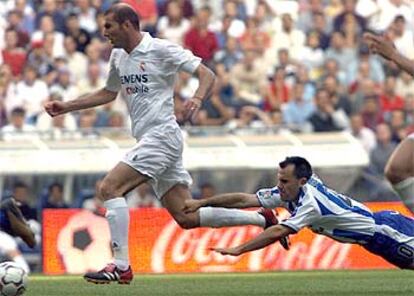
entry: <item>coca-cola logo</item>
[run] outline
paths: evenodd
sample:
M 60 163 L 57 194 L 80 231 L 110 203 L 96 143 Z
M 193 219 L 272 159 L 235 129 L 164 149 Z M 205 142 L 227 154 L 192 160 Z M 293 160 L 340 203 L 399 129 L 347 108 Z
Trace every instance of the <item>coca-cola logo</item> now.
M 320 235 L 315 235 L 310 242 L 297 241 L 292 244 L 291 248 L 288 252 L 278 243 L 273 244 L 261 250 L 254 251 L 238 257 L 224 256 L 208 250 L 213 247 L 231 247 L 242 244 L 256 236 L 263 230 L 258 227 L 252 226 L 244 226 L 218 229 L 204 228 L 189 230 L 183 230 L 171 219 L 162 229 L 153 246 L 151 254 L 151 268 L 153 272 L 161 273 L 168 272 L 172 264 L 176 267 L 182 265 L 198 271 L 240 271 L 240 264 L 242 260 L 246 261 L 245 271 L 279 270 L 300 269 L 335 269 L 347 267 L 346 260 L 351 248 L 351 244 L 342 244 Z

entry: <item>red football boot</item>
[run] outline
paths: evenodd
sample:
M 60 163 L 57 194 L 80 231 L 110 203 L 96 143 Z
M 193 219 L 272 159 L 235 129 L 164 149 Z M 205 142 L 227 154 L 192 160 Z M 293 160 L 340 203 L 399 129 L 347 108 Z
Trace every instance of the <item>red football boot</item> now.
M 133 278 L 133 273 L 130 265 L 127 270 L 123 271 L 118 268 L 114 263 L 111 263 L 101 270 L 97 272 L 89 272 L 84 275 L 84 279 L 89 282 L 97 284 L 108 284 L 112 282 L 117 282 L 120 284 L 130 284 Z

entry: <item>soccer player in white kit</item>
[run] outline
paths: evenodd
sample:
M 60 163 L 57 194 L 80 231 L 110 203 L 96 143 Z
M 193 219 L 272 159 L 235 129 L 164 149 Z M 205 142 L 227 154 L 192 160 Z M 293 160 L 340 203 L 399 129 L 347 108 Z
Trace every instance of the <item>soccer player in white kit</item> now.
M 408 269 L 414 269 L 414 219 L 402 215 L 394 211 L 382 211 L 374 213 L 364 205 L 327 187 L 312 172 L 312 167 L 306 159 L 299 157 L 288 157 L 279 164 L 277 187 L 261 189 L 254 194 L 240 193 L 231 193 L 217 196 L 202 200 L 187 200 L 185 211 L 191 212 L 206 206 L 236 208 L 258 207 L 271 208 L 282 207 L 288 210 L 292 215 L 278 224 L 268 228 L 254 239 L 239 246 L 231 248 L 217 248 L 214 250 L 224 255 L 238 256 L 243 253 L 263 248 L 288 235 L 296 233 L 306 227 L 310 228 L 313 232 L 324 235 L 343 243 L 354 243 L 360 245 L 369 251 L 382 257 L 391 263 L 401 268 Z
M 403 202 L 410 211 L 414 214 L 414 134 L 411 134 L 401 142 L 391 156 L 385 168 L 385 176 L 391 183 L 394 189 L 399 195 Z M 394 45 L 386 36 L 382 36 L 369 33 L 364 34 L 364 38 L 372 52 L 380 55 L 386 59 L 395 63 L 399 67 L 413 76 L 414 74 L 414 62 L 400 54 L 397 50 Z
M 132 123 L 132 133 L 138 142 L 106 176 L 103 180 L 98 193 L 103 200 L 110 229 L 114 261 L 98 272 L 89 272 L 83 277 L 88 281 L 95 283 L 117 282 L 121 284 L 129 284 L 133 277 L 129 262 L 128 244 L 129 212 L 124 196 L 128 192 L 144 182 L 150 182 L 157 196 L 178 224 L 185 229 L 203 226 L 215 227 L 251 224 L 264 227 L 274 224 L 275 217 L 272 211 L 255 212 L 238 210 L 205 208 L 195 213 L 184 213 L 184 201 L 191 198 L 189 187 L 192 181 L 190 175 L 183 167 L 182 160 L 183 140 L 181 131 L 175 119 L 173 100 L 175 79 L 179 70 L 197 74 L 200 83 L 192 99 L 187 100 L 185 107 L 188 119 L 199 109 L 203 99 L 207 96 L 214 82 L 214 74 L 202 64 L 200 59 L 187 50 L 166 40 L 152 38 L 148 33 L 140 32 L 138 17 L 132 8 L 125 4 L 114 4 L 105 14 L 104 35 L 113 45 L 110 61 L 110 70 L 105 87 L 95 92 L 67 102 L 53 101 L 46 102 L 45 109 L 52 117 L 71 111 L 89 108 L 114 101 L 119 90 L 126 100 Z

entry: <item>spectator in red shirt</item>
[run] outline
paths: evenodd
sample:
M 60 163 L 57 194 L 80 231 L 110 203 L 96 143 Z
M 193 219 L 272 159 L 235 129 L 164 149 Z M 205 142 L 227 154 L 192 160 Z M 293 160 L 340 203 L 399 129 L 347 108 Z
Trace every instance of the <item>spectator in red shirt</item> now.
M 26 52 L 21 48 L 17 48 L 18 39 L 18 35 L 16 31 L 12 29 L 7 29 L 5 35 L 5 47 L 2 51 L 3 62 L 9 65 L 12 71 L 13 76 L 20 76 L 25 65 L 26 61 Z
M 384 89 L 380 96 L 380 101 L 381 107 L 383 112 L 388 113 L 389 113 L 395 110 L 403 110 L 404 106 L 404 102 L 403 98 L 396 94 L 395 91 L 396 79 L 392 76 L 388 76 L 385 81 L 384 85 Z
M 188 31 L 184 37 L 184 41 L 185 47 L 191 50 L 194 54 L 202 59 L 204 63 L 211 66 L 215 52 L 219 49 L 218 44 L 216 37 L 214 33 L 208 29 L 209 20 L 211 13 L 211 9 L 208 7 L 204 7 L 199 10 L 195 19 L 192 28 Z

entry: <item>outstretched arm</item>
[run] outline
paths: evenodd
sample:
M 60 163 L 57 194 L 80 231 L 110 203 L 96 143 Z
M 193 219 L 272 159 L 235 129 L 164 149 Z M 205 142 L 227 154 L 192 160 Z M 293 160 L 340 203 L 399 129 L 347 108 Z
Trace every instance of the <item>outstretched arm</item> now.
M 239 246 L 231 248 L 213 248 L 213 250 L 223 255 L 227 255 L 238 256 L 244 253 L 256 250 L 261 249 L 295 232 L 291 228 L 281 225 L 276 225 L 266 229 L 265 231 L 260 234 L 255 238 Z
M 255 194 L 239 193 L 229 193 L 225 194 L 221 194 L 209 198 L 198 200 L 191 199 L 186 201 L 185 204 L 184 211 L 187 213 L 198 211 L 197 210 L 202 207 L 213 207 L 236 208 L 240 208 L 259 207 L 261 206 L 259 201 Z
M 394 62 L 402 69 L 410 74 L 414 76 L 414 61 L 411 60 L 399 53 L 391 40 L 384 36 L 377 35 L 370 33 L 364 33 L 364 39 L 367 43 L 371 51 L 372 52 L 380 55 L 386 59 L 390 61 Z
M 46 102 L 45 107 L 46 112 L 53 117 L 59 115 L 69 112 L 78 110 L 85 109 L 101 105 L 108 103 L 116 99 L 117 92 L 113 92 L 103 88 L 96 91 L 79 97 L 73 100 L 65 102 L 57 101 L 50 101 Z

